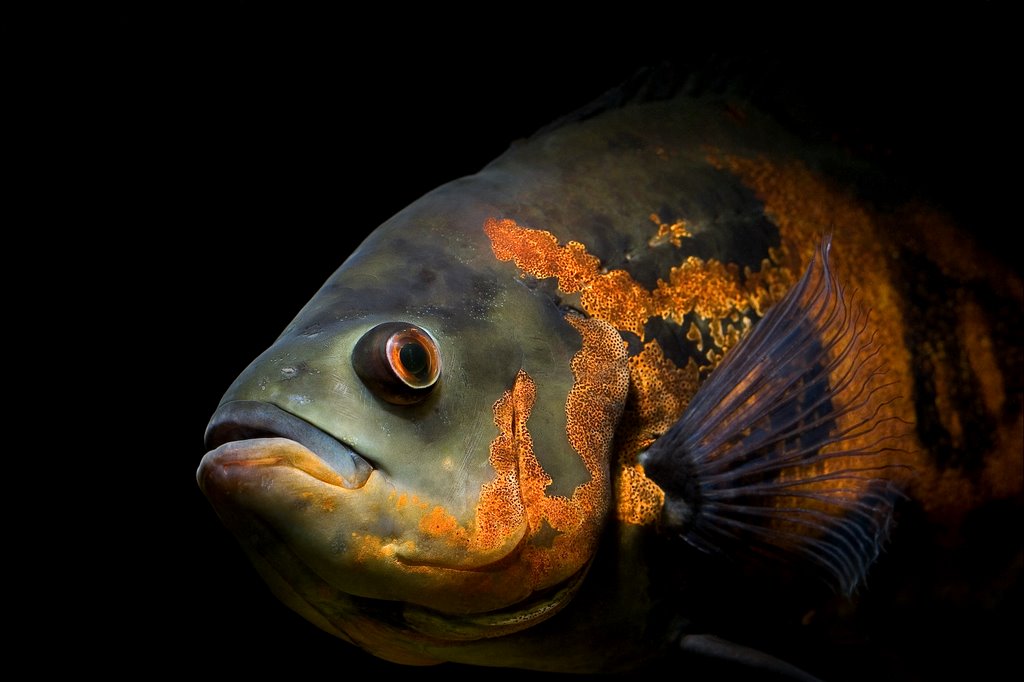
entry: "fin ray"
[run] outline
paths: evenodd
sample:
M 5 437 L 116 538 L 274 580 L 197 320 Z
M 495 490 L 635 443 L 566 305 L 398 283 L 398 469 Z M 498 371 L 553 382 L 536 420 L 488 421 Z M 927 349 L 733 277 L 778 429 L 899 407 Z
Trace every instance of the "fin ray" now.
M 907 422 L 889 413 L 899 396 L 889 395 L 896 384 L 888 380 L 875 334 L 870 331 L 869 314 L 837 280 L 830 264 L 831 238 L 825 238 L 799 281 L 727 355 L 696 394 L 681 419 L 640 457 L 646 472 L 666 493 L 663 526 L 704 551 L 752 552 L 815 567 L 842 592 L 852 592 L 863 579 L 887 538 L 893 507 L 901 494 L 894 481 L 902 449 L 892 425 Z

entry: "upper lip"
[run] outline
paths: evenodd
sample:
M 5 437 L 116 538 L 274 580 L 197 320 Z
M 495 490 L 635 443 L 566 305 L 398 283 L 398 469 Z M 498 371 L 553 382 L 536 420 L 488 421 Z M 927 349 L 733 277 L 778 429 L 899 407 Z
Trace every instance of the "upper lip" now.
M 272 404 L 259 401 L 239 400 L 225 403 L 218 408 L 208 425 L 205 436 L 206 447 L 212 450 L 226 443 L 257 438 L 282 437 L 295 441 L 307 448 L 338 474 L 347 488 L 361 488 L 373 470 L 372 466 L 349 446 L 310 423 Z

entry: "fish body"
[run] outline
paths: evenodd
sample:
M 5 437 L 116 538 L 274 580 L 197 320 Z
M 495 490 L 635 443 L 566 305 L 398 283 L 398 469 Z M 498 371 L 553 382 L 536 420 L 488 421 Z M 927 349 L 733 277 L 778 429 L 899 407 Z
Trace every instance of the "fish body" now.
M 920 201 L 872 198 L 885 177 L 839 148 L 811 144 L 731 97 L 674 95 L 605 100 L 518 143 L 476 174 L 438 187 L 391 218 L 361 244 L 275 341 L 228 389 L 206 433 L 211 449 L 198 469 L 199 484 L 276 595 L 317 626 L 390 662 L 419 665 L 446 662 L 567 672 L 627 672 L 683 650 L 743 659 L 749 644 L 776 650 L 752 663 L 770 667 L 813 639 L 819 652 L 802 663 L 813 671 L 857 631 L 856 652 L 914 622 L 914 605 L 950 584 L 951 564 L 983 551 L 992 559 L 984 572 L 960 580 L 937 618 L 941 623 L 1019 603 L 1020 541 L 975 531 L 989 518 L 1021 518 L 1021 278 L 982 250 L 945 215 Z M 792 406 L 794 417 L 757 410 L 763 402 Z M 748 641 L 717 647 L 707 634 Z

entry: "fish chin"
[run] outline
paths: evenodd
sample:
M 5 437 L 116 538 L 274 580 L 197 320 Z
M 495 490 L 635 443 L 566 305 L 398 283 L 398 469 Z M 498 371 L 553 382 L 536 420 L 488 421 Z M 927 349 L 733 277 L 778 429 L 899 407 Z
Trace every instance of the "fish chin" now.
M 347 487 L 342 476 L 303 444 L 285 437 L 267 437 L 225 442 L 204 456 L 198 472 L 199 484 L 223 521 L 246 548 L 273 563 L 278 544 L 288 547 L 288 562 L 299 561 L 333 588 L 353 596 L 411 603 L 445 613 L 467 614 L 502 609 L 523 600 L 534 591 L 523 578 L 526 567 L 519 561 L 526 527 L 513 528 L 496 546 L 468 553 L 468 542 L 437 509 L 415 503 L 399 492 L 384 473 L 375 469 L 358 488 Z M 287 565 L 273 566 L 286 579 L 295 569 Z
M 269 437 L 227 442 L 206 453 L 197 472 L 198 483 L 225 524 L 234 534 L 276 596 L 320 628 L 398 663 L 432 662 L 429 651 L 441 652 L 450 643 L 493 637 L 521 630 L 553 616 L 571 599 L 586 572 L 586 566 L 561 584 L 534 591 L 523 577 L 525 568 L 520 559 L 525 533 L 521 531 L 505 542 L 500 556 L 484 553 L 475 557 L 476 565 L 466 567 L 466 557 L 453 558 L 452 565 L 444 565 L 437 550 L 416 551 L 425 538 L 421 533 L 402 534 L 401 530 L 423 526 L 423 510 L 416 505 L 395 503 L 400 495 L 384 473 L 374 469 L 360 488 L 347 488 L 341 476 L 304 445 L 283 437 Z

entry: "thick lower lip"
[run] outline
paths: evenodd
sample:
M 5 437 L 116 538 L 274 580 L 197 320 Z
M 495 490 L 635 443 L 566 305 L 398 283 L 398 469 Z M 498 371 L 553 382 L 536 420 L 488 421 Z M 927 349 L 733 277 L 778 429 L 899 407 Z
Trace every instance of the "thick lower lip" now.
M 403 617 L 407 625 L 419 633 L 445 641 L 458 640 L 471 640 L 516 632 L 546 620 L 560 611 L 577 593 L 590 567 L 590 561 L 575 574 L 559 585 L 536 592 L 526 599 L 506 608 L 477 614 L 461 615 L 447 614 L 407 603 L 403 611 Z
M 351 486 L 333 469 L 306 447 L 293 440 L 276 437 L 246 439 L 225 443 L 210 451 L 204 456 L 197 474 L 201 487 L 208 492 L 208 481 L 229 481 L 232 476 L 244 470 L 271 467 L 288 467 L 302 472 L 329 485 L 346 488 Z
M 212 451 L 219 451 L 218 461 L 227 466 L 267 466 L 279 463 L 294 466 L 324 481 L 346 488 L 360 488 L 365 484 L 374 468 L 351 448 L 332 436 L 306 421 L 272 404 L 258 401 L 233 401 L 224 404 L 214 413 L 206 432 L 206 445 Z M 297 450 L 276 446 L 267 450 L 255 447 L 256 443 L 246 442 L 267 439 L 285 439 L 296 442 L 310 456 L 319 460 L 319 464 L 310 461 Z M 324 468 L 335 474 L 327 475 Z M 296 461 L 284 462 L 290 457 Z

